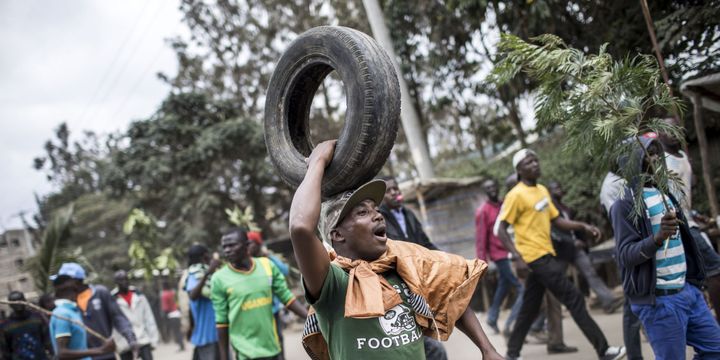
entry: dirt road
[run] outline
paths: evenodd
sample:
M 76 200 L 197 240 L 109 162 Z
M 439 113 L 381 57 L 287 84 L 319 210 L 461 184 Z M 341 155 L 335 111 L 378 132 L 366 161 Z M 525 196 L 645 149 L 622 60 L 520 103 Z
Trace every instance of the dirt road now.
M 525 345 L 522 352 L 523 359 L 581 360 L 593 360 L 597 359 L 593 349 L 572 320 L 567 312 L 565 312 L 563 321 L 565 344 L 580 348 L 580 353 L 561 355 L 547 355 L 545 345 L 529 344 Z M 464 334 L 457 330 L 445 344 L 450 360 L 475 360 L 480 359 L 480 353 Z M 592 315 L 604 332 L 611 345 L 622 345 L 622 312 L 617 312 L 611 316 L 595 310 Z M 286 360 L 304 360 L 308 359 L 300 343 L 300 327 L 287 330 L 285 336 Z M 162 344 L 155 352 L 155 358 L 164 359 L 192 360 L 191 346 L 184 352 L 178 354 L 176 345 Z M 502 354 L 506 353 L 505 340 L 501 335 L 490 335 L 490 340 Z M 644 358 L 652 358 L 652 352 L 648 342 L 642 342 Z M 484 314 L 478 313 L 481 323 L 484 323 Z M 692 358 L 692 349 L 688 348 L 688 358 Z M 507 316 L 508 312 L 502 312 L 501 321 Z

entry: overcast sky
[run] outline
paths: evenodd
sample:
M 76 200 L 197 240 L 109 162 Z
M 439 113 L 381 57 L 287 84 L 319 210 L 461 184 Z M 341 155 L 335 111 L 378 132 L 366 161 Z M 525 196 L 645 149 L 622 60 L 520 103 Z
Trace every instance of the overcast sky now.
M 34 193 L 45 194 L 52 189 L 42 174 L 32 168 L 33 158 L 42 155 L 44 142 L 53 136 L 53 131 L 62 121 L 67 122 L 72 133 L 77 136 L 84 130 L 91 130 L 102 134 L 125 129 L 133 119 L 142 119 L 153 113 L 168 91 L 168 87 L 156 78 L 156 72 L 176 73 L 175 55 L 164 40 L 170 37 L 188 33 L 182 22 L 177 0 L 149 1 L 138 0 L 102 1 L 1 0 L 0 5 L 0 141 L 0 230 L 22 226 L 17 214 L 22 211 L 35 212 Z

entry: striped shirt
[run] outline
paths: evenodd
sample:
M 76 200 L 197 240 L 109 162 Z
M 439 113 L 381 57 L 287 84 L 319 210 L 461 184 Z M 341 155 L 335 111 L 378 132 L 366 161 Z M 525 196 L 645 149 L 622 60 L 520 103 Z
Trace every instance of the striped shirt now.
M 679 231 L 668 238 L 667 250 L 664 243 L 656 252 L 656 289 L 678 289 L 683 287 L 685 283 L 686 267 L 686 262 L 684 250 Z M 664 215 L 666 210 L 659 191 L 655 188 L 646 188 L 643 189 L 643 197 L 647 210 L 647 214 L 651 221 L 652 229 L 654 234 L 660 231 L 661 220 Z M 668 202 L 669 209 L 674 210 L 673 204 Z

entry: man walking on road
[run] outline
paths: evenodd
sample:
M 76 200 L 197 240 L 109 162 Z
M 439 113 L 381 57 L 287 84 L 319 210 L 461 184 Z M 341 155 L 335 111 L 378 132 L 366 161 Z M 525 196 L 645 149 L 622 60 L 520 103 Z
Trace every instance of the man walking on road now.
M 281 352 L 279 340 L 276 332 L 272 310 L 272 298 L 275 294 L 288 309 L 304 319 L 307 315 L 307 311 L 296 299 L 288 288 L 285 278 L 277 268 L 269 259 L 250 257 L 248 250 L 248 237 L 246 231 L 235 228 L 225 233 L 221 240 L 221 245 L 228 263 L 214 274 L 211 281 L 212 293 L 211 297 L 215 311 L 220 350 L 220 360 L 228 360 L 230 344 L 239 359 L 277 359 Z
M 129 285 L 127 273 L 122 270 L 118 270 L 114 276 L 114 280 L 117 286 L 112 292 L 118 305 L 130 322 L 137 337 L 137 342 L 139 345 L 139 357 L 143 360 L 153 360 L 152 350 L 158 344 L 159 338 L 159 333 L 155 318 L 149 303 L 144 294 Z M 135 357 L 131 349 L 121 349 L 121 360 L 133 360 Z
M 550 199 L 550 195 L 545 187 L 537 183 L 541 173 L 539 161 L 535 152 L 524 148 L 513 155 L 513 165 L 517 172 L 519 183 L 506 195 L 500 216 L 499 235 L 506 247 L 516 257 L 518 272 L 528 272 L 521 310 L 508 342 L 507 359 L 518 359 L 525 338 L 533 321 L 539 313 L 542 295 L 548 290 L 562 303 L 567 307 L 576 323 L 594 347 L 599 358 L 603 360 L 618 359 L 625 357 L 625 347 L 610 347 L 603 333 L 587 311 L 583 296 L 565 276 L 564 267 L 556 258 L 550 235 L 551 224 L 568 231 L 583 231 L 597 238 L 601 235 L 598 229 L 587 224 L 562 218 Z M 516 246 L 511 240 L 507 230 L 510 225 L 514 226 Z
M 177 349 L 181 352 L 185 350 L 185 346 L 181 328 L 181 318 L 182 316 L 178 308 L 176 297 L 176 293 L 169 282 L 164 281 L 162 285 L 163 289 L 161 293 L 161 309 L 166 323 L 167 335 L 173 338 L 179 348 Z
M 699 288 L 705 277 L 702 259 L 688 226 L 688 222 L 679 203 L 671 193 L 664 194 L 650 176 L 663 159 L 662 147 L 652 138 L 642 137 L 630 156 L 619 160 L 621 167 L 637 165 L 638 178 L 628 179 L 624 194 L 611 208 L 610 214 L 616 239 L 616 250 L 622 278 L 623 288 L 628 299 L 633 313 L 642 321 L 656 359 L 684 359 L 687 345 L 694 347 L 698 359 L 720 359 L 720 328 L 711 313 Z M 641 196 L 643 200 L 639 204 L 635 201 L 636 196 Z
M 591 289 L 596 293 L 605 313 L 612 313 L 622 306 L 624 299 L 622 296 L 615 296 L 596 272 L 587 253 L 588 244 L 582 239 L 581 235 L 571 231 L 565 231 L 554 225 L 551 230 L 551 236 L 555 244 L 556 251 L 561 251 L 558 247 L 564 248 L 566 253 L 558 256 L 566 258 L 567 262 L 574 265 L 586 280 Z M 560 213 L 560 216 L 568 220 L 573 220 L 574 211 L 562 202 L 565 192 L 561 184 L 556 181 L 552 181 L 549 185 L 549 189 L 553 203 Z
M 515 320 L 522 303 L 523 286 L 513 273 L 509 257 L 509 253 L 498 237 L 492 231 L 503 202 L 499 198 L 499 188 L 496 180 L 488 179 L 483 182 L 482 187 L 488 199 L 477 209 L 475 217 L 476 233 L 476 248 L 477 258 L 484 261 L 493 261 L 497 268 L 498 282 L 492 302 L 488 311 L 487 320 L 489 327 L 497 333 L 501 332 L 497 325 L 500 308 L 511 286 L 516 289 L 517 297 L 513 305 L 509 316 L 505 323 L 503 332 L 510 334 L 511 325 Z

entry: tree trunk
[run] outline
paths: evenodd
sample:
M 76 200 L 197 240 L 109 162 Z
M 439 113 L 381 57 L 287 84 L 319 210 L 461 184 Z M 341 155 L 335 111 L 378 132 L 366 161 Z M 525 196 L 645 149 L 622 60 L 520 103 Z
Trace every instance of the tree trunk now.
M 717 197 L 711 174 L 710 163 L 710 155 L 708 151 L 708 145 L 702 118 L 702 101 L 700 93 L 695 93 L 692 100 L 694 107 L 694 117 L 695 129 L 698 140 L 701 158 L 703 177 L 710 207 L 713 218 L 717 219 L 720 214 Z
M 515 99 L 512 99 L 508 105 L 509 114 L 508 115 L 511 125 L 515 131 L 521 144 L 523 148 L 527 147 L 526 136 L 525 132 L 522 128 L 522 125 L 517 108 Z

